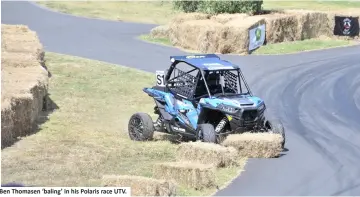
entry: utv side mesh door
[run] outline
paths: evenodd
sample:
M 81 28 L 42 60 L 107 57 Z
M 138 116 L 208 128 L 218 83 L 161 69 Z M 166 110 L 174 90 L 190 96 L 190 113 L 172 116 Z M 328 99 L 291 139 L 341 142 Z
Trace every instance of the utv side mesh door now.
M 168 81 L 167 82 L 167 86 L 172 93 L 177 95 L 186 99 L 192 100 L 194 97 L 194 91 L 196 87 L 199 71 L 198 69 L 191 66 L 185 63 L 181 62 L 176 65 L 176 66 L 173 70 Z

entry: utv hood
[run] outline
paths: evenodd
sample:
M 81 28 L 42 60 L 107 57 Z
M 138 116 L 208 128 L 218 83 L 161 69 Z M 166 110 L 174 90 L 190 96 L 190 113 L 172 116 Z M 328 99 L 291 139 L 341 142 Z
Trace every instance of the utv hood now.
M 220 104 L 224 104 L 229 105 L 235 107 L 241 108 L 248 107 L 257 107 L 260 103 L 261 105 L 262 101 L 261 99 L 257 97 L 241 96 L 242 97 L 236 96 L 238 97 L 228 97 L 212 99 L 207 100 L 207 104 L 208 103 L 215 107 Z
M 221 100 L 229 102 L 236 106 L 251 106 L 255 104 L 255 102 L 248 97 L 244 97 L 242 98 L 222 98 Z

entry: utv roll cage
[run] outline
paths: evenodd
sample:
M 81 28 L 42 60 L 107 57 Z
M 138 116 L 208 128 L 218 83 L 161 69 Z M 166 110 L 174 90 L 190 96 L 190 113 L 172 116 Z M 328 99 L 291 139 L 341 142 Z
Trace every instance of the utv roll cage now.
M 242 85 L 241 81 L 242 81 L 247 91 L 245 94 L 253 95 L 249 87 L 241 70 L 238 66 L 231 63 L 225 60 L 221 60 L 217 55 L 213 54 L 204 54 L 206 55 L 182 56 L 171 56 L 170 58 L 172 63 L 170 67 L 167 71 L 165 77 L 165 90 L 170 92 L 177 96 L 194 101 L 207 96 L 210 98 L 213 97 L 212 90 L 206 80 L 211 73 L 215 76 L 219 76 L 223 77 L 223 82 L 221 85 L 223 95 L 228 93 L 224 93 L 224 87 L 234 90 L 236 93 L 232 94 L 244 94 Z M 193 68 L 187 71 L 178 69 L 177 66 L 180 63 L 184 63 Z M 196 94 L 197 88 L 202 88 L 200 84 L 203 84 L 205 88 L 203 93 L 206 93 L 202 95 Z M 190 74 L 195 71 L 200 71 L 194 76 Z M 235 75 L 232 71 L 236 71 Z M 174 76 L 170 75 L 174 74 Z

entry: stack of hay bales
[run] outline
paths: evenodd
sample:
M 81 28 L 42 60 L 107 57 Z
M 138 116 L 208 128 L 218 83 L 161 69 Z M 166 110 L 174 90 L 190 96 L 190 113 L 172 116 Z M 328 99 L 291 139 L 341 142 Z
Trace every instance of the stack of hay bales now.
M 210 20 L 212 20 L 222 24 L 226 24 L 228 22 L 232 20 L 243 20 L 249 16 L 246 14 L 219 14 L 217 15 L 211 16 Z
M 172 24 L 169 28 L 168 33 L 169 40 L 173 45 L 188 49 L 200 51 L 206 53 L 214 53 L 218 52 L 223 53 L 246 53 L 247 51 L 249 41 L 248 30 L 258 25 L 265 23 L 265 20 L 256 18 L 247 17 L 243 14 L 233 15 L 234 16 L 222 14 L 224 15 L 215 16 L 210 19 L 194 20 L 176 20 L 171 23 Z
M 159 163 L 154 166 L 154 177 L 161 179 L 168 180 L 172 180 L 179 184 L 195 189 L 200 190 L 207 188 L 216 187 L 215 172 L 215 167 L 211 165 L 206 165 L 197 163 L 189 162 L 170 162 L 168 163 Z
M 130 187 L 131 189 L 131 195 L 134 196 L 172 196 L 176 195 L 176 186 L 174 183 L 167 181 L 144 177 L 138 176 L 132 176 L 122 175 L 118 176 L 114 175 L 104 175 L 102 179 L 102 186 L 107 187 Z
M 205 20 L 210 18 L 210 15 L 208 14 L 196 13 L 187 13 L 189 14 L 181 15 L 177 15 L 168 25 L 164 25 L 158 26 L 152 29 L 150 33 L 150 36 L 153 38 L 167 38 L 171 37 L 172 34 L 177 32 L 176 29 L 177 25 L 186 21 L 197 20 Z M 174 40 L 175 42 L 177 41 L 175 40 Z
M 241 134 L 236 134 L 228 136 L 223 142 L 222 144 L 227 147 L 234 147 L 237 149 L 239 157 L 256 158 L 271 158 L 278 157 L 282 150 L 282 137 L 280 134 L 266 133 L 245 133 Z
M 176 157 L 178 161 L 186 161 L 195 163 L 199 163 L 207 165 L 213 165 L 217 167 L 222 167 L 237 166 L 241 165 L 241 164 L 237 157 L 237 152 L 235 148 L 229 148 L 222 146 L 218 144 L 207 143 L 197 142 L 189 142 L 180 144 L 177 153 Z
M 260 25 L 265 24 L 265 20 L 263 18 L 255 17 L 248 17 L 244 18 L 236 18 L 225 23 L 223 28 L 221 30 L 220 28 L 221 39 L 217 51 L 221 53 L 234 53 L 239 54 L 248 53 L 248 48 L 250 40 L 249 34 L 249 30 L 255 27 Z
M 189 21 L 186 21 L 176 26 L 173 26 L 170 32 L 170 41 L 177 46 L 187 49 L 190 49 L 199 51 L 212 53 L 216 51 L 218 47 L 220 38 L 219 29 L 222 29 L 222 24 L 209 20 L 193 20 Z
M 208 188 L 213 188 L 217 187 L 215 172 L 217 168 L 237 166 L 241 168 L 244 167 L 246 158 L 244 159 L 239 158 L 236 149 L 231 147 L 227 148 L 217 144 L 198 142 L 187 142 L 179 145 L 176 157 L 177 162 L 161 163 L 154 166 L 154 176 L 160 179 L 171 180 L 179 184 L 198 190 L 202 190 Z
M 338 13 L 330 12 L 299 10 L 286 10 L 279 12 L 275 12 L 268 14 L 252 16 L 244 14 L 221 14 L 213 16 L 202 14 L 193 13 L 189 14 L 182 14 L 176 17 L 170 22 L 169 26 L 163 26 L 155 28 L 151 34 L 155 37 L 167 37 L 173 45 L 187 49 L 199 51 L 205 53 L 233 53 L 244 54 L 248 53 L 248 49 L 249 39 L 248 30 L 258 25 L 266 24 L 266 43 L 268 44 L 324 37 L 333 37 L 334 19 L 334 15 L 353 16 L 360 16 L 358 11 Z
M 212 188 L 218 188 L 217 182 L 216 171 L 219 168 L 234 167 L 244 168 L 247 158 L 252 157 L 262 157 L 267 158 L 279 156 L 281 149 L 282 136 L 277 134 L 265 133 L 260 134 L 256 133 L 232 134 L 226 138 L 222 145 L 210 143 L 198 142 L 191 142 L 181 143 L 178 148 L 175 162 L 168 162 L 155 164 L 153 168 L 153 178 L 142 177 L 138 176 L 103 176 L 102 186 L 113 187 L 132 187 L 132 195 L 137 196 L 171 196 L 176 195 L 176 188 L 180 185 L 198 190 L 202 190 Z
M 32 132 L 38 117 L 43 109 L 44 97 L 46 99 L 48 83 L 48 72 L 43 68 L 44 64 L 44 54 L 42 46 L 35 32 L 31 31 L 28 27 L 21 25 L 8 25 L 2 24 L 2 34 L 1 36 L 2 42 L 1 46 L 2 54 L 1 60 L 2 64 L 2 81 L 1 108 L 2 124 L 1 126 L 2 148 L 11 145 L 19 136 L 23 136 Z

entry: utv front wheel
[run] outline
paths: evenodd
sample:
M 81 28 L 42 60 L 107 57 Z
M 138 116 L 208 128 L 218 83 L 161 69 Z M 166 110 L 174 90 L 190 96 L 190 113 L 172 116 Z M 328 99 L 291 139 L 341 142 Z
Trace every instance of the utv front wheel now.
M 133 115 L 132 115 L 129 121 L 128 125 L 128 129 L 129 135 L 131 140 L 138 141 L 147 141 L 152 139 L 153 137 L 154 131 L 154 127 L 152 119 L 148 114 L 144 113 L 137 113 Z
M 199 124 L 197 129 L 198 133 L 197 140 L 199 140 L 203 142 L 212 143 L 216 143 L 216 133 L 213 125 L 211 124 Z
M 282 144 L 282 148 L 284 148 L 285 142 L 285 130 L 282 123 L 281 124 L 280 120 L 276 119 L 272 118 L 274 119 L 266 120 L 265 122 L 265 126 L 268 130 L 271 133 L 280 134 L 282 136 L 283 140 L 281 146 Z

